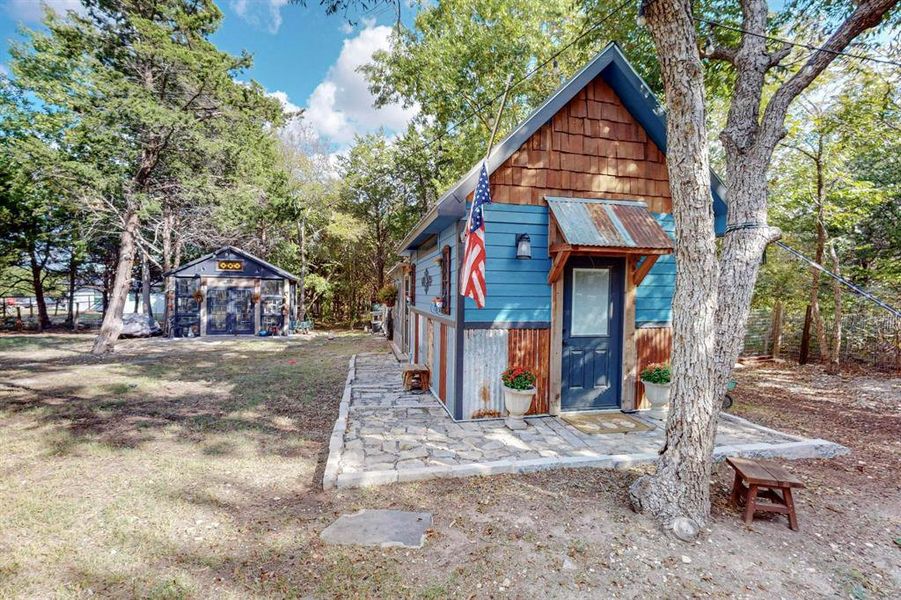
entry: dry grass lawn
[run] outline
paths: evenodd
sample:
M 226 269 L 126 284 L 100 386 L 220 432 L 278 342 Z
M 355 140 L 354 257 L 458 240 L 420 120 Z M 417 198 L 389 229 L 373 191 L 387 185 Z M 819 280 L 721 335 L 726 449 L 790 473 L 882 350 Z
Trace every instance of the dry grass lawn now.
M 650 521 L 629 511 L 624 492 L 637 473 L 583 470 L 399 485 L 325 494 L 319 484 L 350 354 L 383 349 L 383 342 L 355 333 L 332 339 L 184 341 L 134 340 L 120 343 L 113 357 L 91 358 L 89 337 L 61 335 L 0 336 L 0 598 L 146 597 L 151 598 L 340 597 L 724 597 L 885 598 L 901 596 L 901 493 L 898 485 L 900 380 L 866 374 L 829 379 L 818 369 L 769 364 L 741 371 L 736 411 L 787 431 L 832 439 L 853 447 L 853 455 L 832 461 L 802 461 L 790 464 L 811 486 L 798 495 L 802 532 L 790 532 L 781 517 L 761 518 L 747 529 L 727 502 L 730 473 L 721 466 L 715 476 L 713 520 L 702 541 L 689 545 L 665 537 Z M 395 508 L 433 511 L 436 525 L 422 551 L 326 547 L 317 536 L 337 515 L 363 508 Z

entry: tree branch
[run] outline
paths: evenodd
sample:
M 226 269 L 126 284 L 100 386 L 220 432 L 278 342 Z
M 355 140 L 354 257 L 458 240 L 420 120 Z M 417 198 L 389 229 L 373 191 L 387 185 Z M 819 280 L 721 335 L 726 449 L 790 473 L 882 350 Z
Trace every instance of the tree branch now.
M 803 67 L 779 88 L 767 104 L 762 121 L 760 134 L 756 142 L 756 151 L 767 157 L 785 135 L 784 122 L 790 103 L 813 82 L 858 35 L 878 24 L 886 13 L 896 5 L 898 0 L 864 0 L 840 26 L 823 46 L 812 54 Z

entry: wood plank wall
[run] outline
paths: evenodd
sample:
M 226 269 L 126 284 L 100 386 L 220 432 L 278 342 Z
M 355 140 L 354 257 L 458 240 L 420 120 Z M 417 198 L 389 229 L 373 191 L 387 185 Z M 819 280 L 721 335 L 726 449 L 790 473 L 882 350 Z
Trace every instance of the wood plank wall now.
M 549 410 L 548 397 L 549 385 L 550 329 L 509 329 L 508 334 L 508 367 L 518 366 L 532 369 L 537 375 L 536 393 L 529 410 L 527 414 L 547 414 Z
M 502 203 L 542 205 L 544 196 L 587 197 L 644 200 L 652 212 L 671 213 L 671 198 L 664 156 L 626 109 L 610 86 L 599 77 L 582 90 L 490 176 L 492 201 Z
M 669 361 L 672 347 L 672 328 L 668 326 L 661 326 L 657 327 L 643 327 L 636 329 L 637 363 L 637 372 L 639 376 L 642 369 L 651 364 Z M 643 387 L 638 379 L 636 385 L 636 398 L 638 402 L 636 408 L 650 408 L 649 404 L 643 397 Z

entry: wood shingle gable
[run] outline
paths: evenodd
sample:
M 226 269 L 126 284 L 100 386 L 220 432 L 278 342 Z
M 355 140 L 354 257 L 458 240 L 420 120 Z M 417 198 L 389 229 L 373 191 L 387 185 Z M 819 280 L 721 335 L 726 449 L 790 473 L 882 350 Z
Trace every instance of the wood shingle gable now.
M 544 196 L 599 197 L 617 200 L 635 199 L 646 202 L 650 211 L 664 213 L 671 212 L 671 198 L 664 155 L 629 112 L 611 87 L 599 76 L 593 80 L 536 132 L 497 169 L 490 175 L 492 200 L 499 203 L 542 205 Z

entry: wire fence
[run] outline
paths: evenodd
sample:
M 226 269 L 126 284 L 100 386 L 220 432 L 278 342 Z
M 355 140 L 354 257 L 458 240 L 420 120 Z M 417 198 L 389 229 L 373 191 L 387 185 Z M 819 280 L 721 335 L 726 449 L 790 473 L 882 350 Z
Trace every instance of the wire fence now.
M 887 371 L 901 371 L 901 319 L 885 311 L 873 311 L 860 310 L 843 314 L 841 348 L 839 354 L 842 363 L 853 363 Z M 772 356 L 774 340 L 772 309 L 754 309 L 749 316 L 743 351 L 744 356 Z M 804 310 L 784 313 L 782 320 L 782 338 L 780 356 L 797 360 L 800 354 L 805 315 Z M 814 324 L 810 323 L 809 360 L 816 361 L 822 358 Z M 826 317 L 827 341 L 832 346 L 831 317 Z

